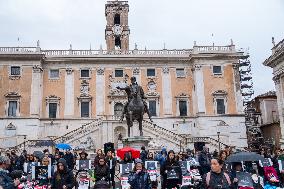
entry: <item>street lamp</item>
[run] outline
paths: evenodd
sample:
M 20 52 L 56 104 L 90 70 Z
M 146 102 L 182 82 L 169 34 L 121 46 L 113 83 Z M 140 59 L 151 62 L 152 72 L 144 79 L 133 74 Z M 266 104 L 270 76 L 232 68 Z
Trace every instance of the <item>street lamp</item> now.
M 217 134 L 218 140 L 218 144 L 219 154 L 220 152 L 220 132 L 218 130 Z
M 27 135 L 24 135 L 24 149 L 25 151 L 26 143 L 26 139 Z

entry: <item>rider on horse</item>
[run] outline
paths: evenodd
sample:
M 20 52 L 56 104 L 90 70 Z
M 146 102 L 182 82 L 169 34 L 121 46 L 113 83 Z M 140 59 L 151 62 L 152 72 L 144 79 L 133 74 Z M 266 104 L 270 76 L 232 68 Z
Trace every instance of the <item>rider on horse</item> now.
M 139 91 L 139 93 L 144 105 L 144 110 L 148 115 L 150 120 L 152 121 L 150 113 L 147 105 L 147 102 L 144 100 L 147 99 L 144 94 L 143 88 L 137 84 L 136 79 L 133 75 L 130 80 L 131 80 L 131 84 L 128 86 L 124 88 L 122 88 L 118 86 L 117 89 L 124 90 L 125 90 L 126 93 L 128 97 L 128 101 L 124 106 L 122 115 L 120 120 L 122 121 L 124 117 L 124 116 L 127 112 L 127 108 L 130 101 L 133 97 L 133 91 Z M 135 89 L 136 87 L 136 90 L 132 90 Z

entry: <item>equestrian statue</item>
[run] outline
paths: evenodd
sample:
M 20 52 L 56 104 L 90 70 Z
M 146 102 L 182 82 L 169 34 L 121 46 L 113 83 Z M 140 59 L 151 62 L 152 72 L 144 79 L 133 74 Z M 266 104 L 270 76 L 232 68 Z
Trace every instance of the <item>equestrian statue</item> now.
M 144 94 L 142 87 L 137 84 L 136 79 L 135 77 L 131 77 L 131 83 L 130 85 L 123 88 L 118 86 L 117 89 L 124 90 L 125 90 L 126 93 L 128 97 L 128 101 L 124 106 L 122 114 L 120 121 L 123 121 L 124 115 L 125 115 L 127 123 L 128 129 L 128 137 L 130 137 L 130 129 L 133 125 L 133 120 L 137 120 L 139 124 L 140 136 L 143 136 L 142 128 L 142 124 L 143 118 L 144 113 L 147 113 L 150 120 L 152 121 L 150 113 L 146 102 L 145 99 L 147 99 Z

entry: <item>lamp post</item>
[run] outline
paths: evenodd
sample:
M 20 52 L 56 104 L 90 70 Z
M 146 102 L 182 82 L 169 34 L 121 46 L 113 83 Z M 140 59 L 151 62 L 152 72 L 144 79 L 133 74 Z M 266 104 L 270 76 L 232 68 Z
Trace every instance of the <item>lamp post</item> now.
M 24 151 L 26 147 L 26 136 L 28 135 L 24 135 Z
M 220 132 L 218 130 L 217 134 L 218 140 L 218 148 L 220 154 Z

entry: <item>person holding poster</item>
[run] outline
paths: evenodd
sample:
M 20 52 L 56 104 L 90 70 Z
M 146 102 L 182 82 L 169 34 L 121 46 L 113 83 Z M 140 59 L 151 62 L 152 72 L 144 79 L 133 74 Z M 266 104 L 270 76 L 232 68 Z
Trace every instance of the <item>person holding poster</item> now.
M 132 173 L 129 175 L 128 180 L 129 185 L 130 183 L 131 188 L 136 189 L 151 189 L 151 182 L 150 177 L 143 165 L 142 160 L 138 160 L 140 159 L 136 160 L 135 166 Z
M 182 183 L 182 171 L 180 166 L 178 162 L 175 158 L 175 154 L 173 150 L 170 150 L 168 153 L 167 159 L 164 165 L 164 166 L 161 167 L 161 174 L 163 178 L 162 189 L 179 187 Z
M 55 173 L 51 183 L 51 187 L 49 188 L 56 189 L 72 189 L 75 185 L 75 180 L 72 171 L 67 168 L 67 164 L 65 159 L 61 158 L 58 161 L 57 166 L 57 170 Z

